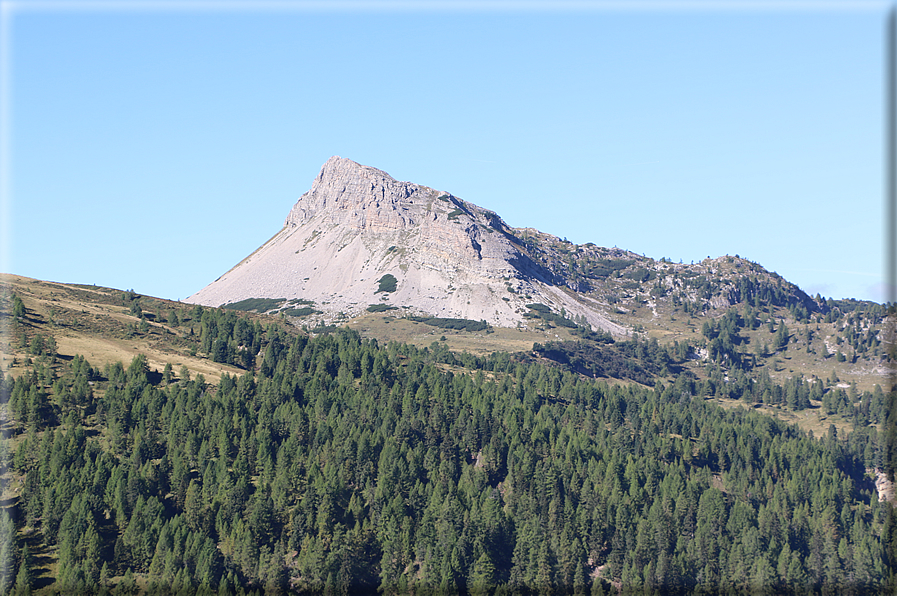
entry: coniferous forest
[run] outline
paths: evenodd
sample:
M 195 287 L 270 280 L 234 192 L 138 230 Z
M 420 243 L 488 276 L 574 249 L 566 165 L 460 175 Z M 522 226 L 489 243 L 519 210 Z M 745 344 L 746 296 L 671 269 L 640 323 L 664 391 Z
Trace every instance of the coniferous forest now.
M 503 353 L 482 357 L 366 339 L 345 329 L 313 337 L 239 318 L 232 310 L 197 309 L 202 351 L 246 369 L 211 382 L 184 369 L 152 370 L 144 356 L 98 369 L 79 356 L 59 362 L 51 342 L 32 344 L 33 374 L 0 379 L 15 442 L 4 443 L 1 465 L 24 477 L 24 488 L 14 512 L 0 511 L 0 592 L 148 594 L 614 594 L 878 594 L 896 589 L 893 573 L 897 532 L 892 504 L 878 499 L 871 471 L 889 466 L 888 437 L 884 394 L 859 396 L 863 421 L 843 437 L 833 427 L 821 438 L 772 417 L 744 409 L 726 410 L 705 399 L 707 392 L 726 391 L 725 383 L 698 385 L 686 375 L 654 385 L 614 384 Z M 55 581 L 38 586 L 32 579 L 35 562 L 22 535 L 36 536 L 56 551 Z M 801 389 L 775 386 L 781 396 Z

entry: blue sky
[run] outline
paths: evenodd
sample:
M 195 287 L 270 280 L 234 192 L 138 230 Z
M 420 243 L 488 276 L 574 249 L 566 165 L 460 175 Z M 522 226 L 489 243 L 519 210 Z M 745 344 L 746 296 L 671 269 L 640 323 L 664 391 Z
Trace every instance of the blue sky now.
M 385 170 L 394 177 L 444 190 L 499 213 L 511 226 L 532 227 L 581 243 L 616 246 L 654 257 L 686 262 L 735 253 L 777 272 L 812 294 L 884 301 L 884 38 L 887 3 L 755 5 L 748 3 L 642 3 L 631 9 L 615 4 L 580 2 L 557 8 L 542 3 L 342 3 L 267 3 L 3 2 L 3 252 L 0 270 L 41 279 L 128 288 L 162 298 L 184 299 L 218 277 L 278 231 L 290 208 L 332 154 Z

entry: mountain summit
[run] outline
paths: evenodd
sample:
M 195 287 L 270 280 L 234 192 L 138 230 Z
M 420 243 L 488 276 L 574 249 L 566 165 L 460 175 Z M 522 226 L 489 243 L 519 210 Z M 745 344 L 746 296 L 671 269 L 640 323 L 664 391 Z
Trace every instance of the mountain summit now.
M 720 312 L 739 302 L 756 308 L 763 302 L 793 308 L 799 320 L 824 306 L 781 277 L 735 255 L 686 264 L 654 259 L 617 248 L 604 248 L 591 243 L 577 245 L 531 228 L 511 228 L 495 213 L 465 201 L 447 192 L 396 180 L 383 171 L 336 156 L 326 162 L 310 188 L 291 209 L 281 230 L 260 248 L 214 282 L 190 297 L 187 301 L 212 306 L 259 304 L 286 308 L 297 303 L 307 305 L 297 310 L 306 315 L 314 311 L 319 322 L 343 321 L 370 310 L 400 308 L 403 314 L 485 321 L 493 325 L 530 327 L 539 320 L 603 330 L 618 336 L 629 334 L 628 326 L 641 325 L 629 315 L 647 310 L 654 321 L 682 309 L 685 313 Z
M 302 195 L 290 211 L 280 232 L 227 273 L 189 298 L 188 302 L 218 306 L 254 298 L 311 300 L 327 319 L 341 313 L 351 317 L 362 313 L 373 303 L 407 308 L 410 312 L 440 317 L 484 320 L 495 325 L 512 326 L 525 321 L 526 303 L 547 304 L 551 309 L 582 317 L 594 326 L 619 334 L 625 331 L 594 309 L 588 307 L 557 285 L 551 272 L 532 258 L 522 240 L 498 215 L 445 192 L 408 182 L 398 181 L 382 171 L 335 155 L 325 163 L 309 191 Z

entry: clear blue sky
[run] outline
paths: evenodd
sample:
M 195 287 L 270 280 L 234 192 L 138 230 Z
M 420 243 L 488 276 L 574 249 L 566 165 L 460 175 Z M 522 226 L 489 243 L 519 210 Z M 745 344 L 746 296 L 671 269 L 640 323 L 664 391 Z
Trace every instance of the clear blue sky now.
M 782 275 L 812 294 L 884 301 L 884 35 L 887 4 L 799 4 L 786 9 L 752 8 L 750 4 L 640 4 L 634 9 L 599 3 L 489 5 L 354 3 L 328 8 L 322 4 L 112 3 L 105 4 L 4 2 L 4 148 L 3 257 L 1 270 L 41 279 L 109 286 L 182 300 L 218 277 L 278 231 L 290 208 L 332 154 L 385 170 L 394 177 L 445 190 L 500 214 L 511 226 L 533 227 L 559 236 L 686 262 L 736 253 Z

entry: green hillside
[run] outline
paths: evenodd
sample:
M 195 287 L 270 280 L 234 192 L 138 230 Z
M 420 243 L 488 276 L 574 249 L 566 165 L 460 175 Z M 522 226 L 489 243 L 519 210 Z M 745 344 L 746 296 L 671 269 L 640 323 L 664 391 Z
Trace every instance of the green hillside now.
M 575 325 L 555 342 L 537 342 L 533 350 L 474 355 L 449 349 L 481 332 L 398 319 L 392 321 L 447 337 L 423 346 L 371 338 L 346 328 L 309 335 L 284 318 L 184 305 L 111 290 L 48 284 L 18 278 L 0 304 L 8 331 L 0 390 L 3 418 L 0 590 L 44 593 L 257 594 L 679 594 L 877 594 L 894 589 L 895 519 L 893 504 L 879 499 L 876 470 L 888 467 L 888 389 L 810 375 L 796 366 L 807 349 L 787 326 L 787 343 L 777 342 L 784 318 L 757 327 L 741 314 L 704 318 L 695 341 L 660 342 L 650 334 L 618 342 Z M 856 351 L 876 314 L 843 313 L 820 319 Z M 739 338 L 764 333 L 772 352 L 748 359 Z M 782 419 L 807 413 L 829 418 L 820 432 L 809 432 Z M 114 348 L 91 348 L 101 361 L 70 352 L 92 338 Z M 711 352 L 705 360 L 689 358 L 697 349 Z

